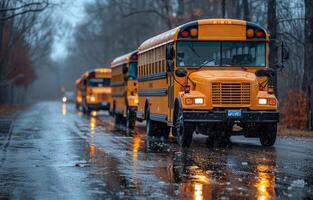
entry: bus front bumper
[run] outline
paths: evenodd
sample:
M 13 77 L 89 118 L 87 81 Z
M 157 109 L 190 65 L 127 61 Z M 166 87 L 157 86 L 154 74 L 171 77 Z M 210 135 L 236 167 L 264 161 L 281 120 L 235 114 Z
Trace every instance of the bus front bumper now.
M 91 110 L 96 110 L 94 111 L 101 110 L 109 110 L 110 108 L 110 103 L 106 102 L 100 102 L 102 103 L 98 103 L 88 104 L 88 108 Z
M 209 123 L 226 123 L 230 122 L 249 123 L 275 123 L 279 122 L 279 112 L 275 111 L 255 111 L 237 110 L 233 110 L 211 111 L 204 111 L 188 110 L 184 110 L 183 112 L 184 120 L 185 122 L 196 123 L 200 122 Z

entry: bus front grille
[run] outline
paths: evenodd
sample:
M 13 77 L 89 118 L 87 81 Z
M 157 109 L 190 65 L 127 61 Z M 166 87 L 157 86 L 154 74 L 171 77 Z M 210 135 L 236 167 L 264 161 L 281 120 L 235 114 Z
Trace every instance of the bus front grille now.
M 251 94 L 250 83 L 213 83 L 212 86 L 212 104 L 215 105 L 249 105 L 251 96 L 249 95 Z
M 102 93 L 99 94 L 98 93 L 96 97 L 100 100 L 105 101 L 109 100 L 110 94 Z

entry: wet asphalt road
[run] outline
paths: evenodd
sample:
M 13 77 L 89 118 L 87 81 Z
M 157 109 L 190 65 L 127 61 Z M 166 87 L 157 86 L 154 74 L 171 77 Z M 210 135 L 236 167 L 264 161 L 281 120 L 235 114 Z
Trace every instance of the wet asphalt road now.
M 105 113 L 99 113 L 93 117 L 83 116 L 81 112 L 77 112 L 72 104 L 63 105 L 58 102 L 43 102 L 32 106 L 20 113 L 14 122 L 9 132 L 0 130 L 0 199 L 198 199 L 313 199 L 313 140 L 303 139 L 287 139 L 279 138 L 274 148 L 265 148 L 260 146 L 258 139 L 246 139 L 242 137 L 233 137 L 229 147 L 210 149 L 206 147 L 204 136 L 196 136 L 190 149 L 181 149 L 173 142 L 155 141 L 152 146 L 147 140 L 144 129 L 144 124 L 139 124 L 134 132 L 129 133 L 122 127 L 114 127 L 113 120 Z

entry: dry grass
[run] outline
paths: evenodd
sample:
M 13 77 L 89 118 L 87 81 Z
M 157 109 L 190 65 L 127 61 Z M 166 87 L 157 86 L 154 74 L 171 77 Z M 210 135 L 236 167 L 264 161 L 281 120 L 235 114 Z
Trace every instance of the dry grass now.
M 13 113 L 17 111 L 26 107 L 26 105 L 20 104 L 1 104 L 0 107 L 0 116 L 5 116 L 5 115 Z
M 278 135 L 280 136 L 289 137 L 287 136 L 296 137 L 313 138 L 313 132 L 311 131 L 296 130 L 288 129 L 281 129 L 278 131 Z

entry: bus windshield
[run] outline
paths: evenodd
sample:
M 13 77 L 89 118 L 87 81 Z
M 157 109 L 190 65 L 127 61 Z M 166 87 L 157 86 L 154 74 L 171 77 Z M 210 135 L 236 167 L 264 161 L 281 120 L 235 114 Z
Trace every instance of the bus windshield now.
M 110 85 L 110 78 L 92 78 L 88 80 L 88 85 L 91 87 L 109 87 Z
M 129 80 L 137 80 L 137 75 L 138 71 L 137 66 L 137 62 L 131 62 L 129 66 Z
M 199 41 L 178 41 L 177 44 L 177 54 L 176 61 L 178 67 L 199 67 L 206 66 L 204 67 L 219 66 L 249 66 L 266 67 L 266 42 L 253 42 L 249 41 L 243 42 L 221 42 Z

